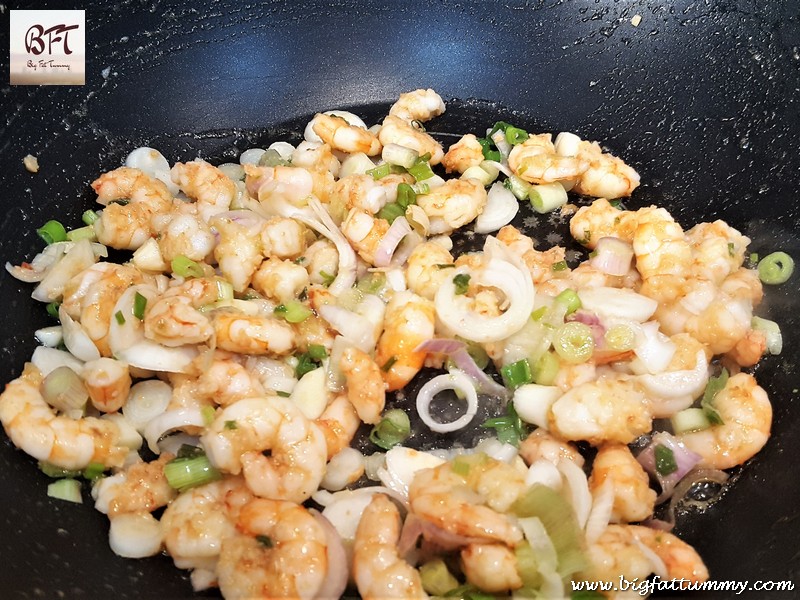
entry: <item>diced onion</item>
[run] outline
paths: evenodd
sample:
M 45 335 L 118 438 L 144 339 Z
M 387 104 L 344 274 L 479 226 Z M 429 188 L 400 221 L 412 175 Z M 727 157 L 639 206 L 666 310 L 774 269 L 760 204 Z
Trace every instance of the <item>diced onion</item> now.
M 469 424 L 477 412 L 478 405 L 477 394 L 471 379 L 463 372 L 453 369 L 447 374 L 440 375 L 430 380 L 419 390 L 416 400 L 416 405 L 418 413 L 423 422 L 434 432 L 441 433 L 456 431 Z M 449 389 L 460 393 L 466 398 L 467 406 L 466 413 L 451 423 L 441 423 L 435 420 L 430 413 L 430 405 L 435 395 Z
M 77 373 L 81 373 L 83 368 L 83 361 L 78 360 L 71 354 L 65 351 L 41 346 L 35 349 L 32 356 L 31 361 L 40 371 L 44 377 L 46 376 L 58 367 L 67 366 Z
M 64 341 L 65 345 L 72 355 L 85 362 L 93 360 L 99 359 L 101 355 L 97 347 L 81 325 L 72 319 L 62 305 L 59 309 L 59 318 L 61 322 Z
M 342 162 L 339 173 L 339 178 L 342 179 L 351 175 L 364 174 L 369 170 L 375 168 L 375 163 L 363 152 L 351 154 Z
M 148 423 L 165 412 L 172 398 L 172 387 L 164 381 L 154 379 L 138 382 L 131 387 L 128 398 L 122 409 L 122 413 L 128 421 L 139 433 L 143 433 Z
M 501 183 L 495 182 L 489 190 L 487 197 L 487 202 L 482 213 L 477 218 L 475 228 L 476 233 L 488 233 L 496 231 L 511 222 L 516 215 L 519 209 L 519 203 L 513 193 L 504 187 Z
M 614 276 L 622 276 L 627 274 L 630 269 L 631 264 L 634 254 L 633 249 L 631 244 L 615 237 L 602 237 L 598 241 L 594 251 L 594 255 L 590 259 L 590 265 L 601 272 Z
M 656 501 L 656 505 L 671 497 L 677 483 L 693 469 L 703 459 L 700 455 L 692 451 L 676 438 L 667 432 L 663 431 L 654 434 L 651 441 L 637 456 L 637 460 L 647 472 L 657 479 L 662 490 Z M 659 473 L 656 466 L 655 448 L 660 445 L 670 450 L 675 460 L 676 470 L 671 473 L 663 475 Z

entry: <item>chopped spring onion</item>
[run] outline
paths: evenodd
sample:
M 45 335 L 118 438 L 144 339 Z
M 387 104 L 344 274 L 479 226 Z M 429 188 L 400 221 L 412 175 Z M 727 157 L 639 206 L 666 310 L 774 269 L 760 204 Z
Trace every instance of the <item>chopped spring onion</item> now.
M 429 163 L 425 161 L 424 162 L 420 156 L 420 160 L 414 165 L 408 169 L 408 173 L 412 175 L 417 182 L 429 179 L 435 175 Z
M 458 587 L 458 581 L 450 572 L 442 559 L 438 558 L 427 562 L 419 567 L 419 571 L 423 588 L 427 593 L 433 596 L 443 596 L 451 590 Z
M 565 259 L 552 264 L 551 269 L 554 272 L 558 272 L 563 271 L 568 269 L 568 265 Z
M 328 287 L 336 280 L 336 276 L 328 273 L 322 270 L 318 272 L 320 276 L 323 280 L 324 287 Z
M 94 481 L 102 476 L 106 469 L 105 465 L 101 463 L 92 462 L 83 470 L 82 474 L 84 478 L 90 481 Z
M 41 472 L 47 476 L 53 478 L 74 478 L 79 476 L 82 472 L 75 470 L 71 470 L 65 469 L 44 461 L 39 461 L 38 466 Z
M 478 467 L 487 463 L 488 457 L 484 452 L 476 452 L 474 453 L 464 454 L 456 456 L 451 462 L 452 471 L 458 475 L 465 478 L 468 477 L 473 467 Z
M 180 457 L 169 461 L 164 467 L 164 474 L 169 485 L 180 492 L 201 485 L 215 481 L 221 478 L 221 474 L 212 466 L 208 458 L 205 454 L 202 453 L 196 456 L 184 458 Z
M 68 366 L 60 366 L 49 373 L 42 382 L 41 393 L 44 400 L 51 406 L 61 411 L 67 411 L 84 408 L 89 396 L 88 392 L 80 376 Z
M 59 311 L 60 303 L 56 302 L 51 302 L 46 305 L 47 314 L 56 319 L 59 319 Z
M 566 315 L 570 315 L 583 306 L 580 299 L 575 291 L 571 289 L 566 289 L 556 296 L 555 301 L 564 304 L 566 307 Z
M 532 381 L 533 376 L 529 361 L 526 359 L 522 359 L 513 363 L 506 365 L 501 368 L 501 374 L 504 382 L 507 387 L 514 389 Z
M 357 289 L 364 293 L 373 294 L 377 294 L 386 286 L 386 275 L 381 272 L 373 272 L 367 274 L 367 276 L 359 280 L 357 284 Z
M 379 180 L 391 174 L 398 174 L 405 173 L 406 169 L 400 166 L 388 163 L 384 163 L 366 171 L 366 174 L 372 176 L 374 180 Z
M 776 322 L 766 319 L 760 317 L 754 316 L 751 321 L 751 327 L 755 330 L 763 332 L 766 338 L 766 351 L 772 355 L 777 355 L 781 353 L 782 349 L 782 334 L 779 326 Z
M 505 130 L 505 136 L 508 143 L 512 145 L 516 145 L 521 143 L 528 139 L 529 136 L 527 132 L 523 129 L 511 126 L 508 126 Z
M 607 346 L 612 350 L 621 352 L 631 350 L 635 344 L 635 332 L 629 325 L 619 324 L 613 326 L 605 332 L 604 337 Z
M 499 162 L 502 160 L 502 156 L 500 152 L 493 148 L 493 143 L 490 139 L 486 138 L 478 138 L 478 141 L 481 146 L 483 155 L 486 160 L 491 161 Z
M 661 444 L 656 444 L 654 447 L 655 467 L 658 474 L 662 476 L 667 476 L 673 473 L 677 470 L 677 465 L 674 454 L 671 448 Z
M 758 262 L 758 271 L 761 282 L 771 285 L 781 284 L 787 281 L 792 275 L 794 268 L 794 262 L 792 258 L 784 252 L 773 252 Z
M 410 168 L 414 166 L 419 159 L 419 154 L 416 150 L 394 143 L 390 143 L 383 146 L 381 157 L 384 162 L 389 164 L 398 165 L 405 168 Z
M 670 419 L 673 430 L 677 434 L 703 430 L 709 428 L 711 424 L 702 408 L 689 408 L 676 412 Z
M 320 361 L 327 357 L 328 355 L 327 351 L 324 345 L 318 344 L 311 344 L 308 346 L 307 353 L 312 359 Z
M 99 215 L 93 210 L 86 210 L 82 215 L 82 221 L 87 225 L 92 225 L 99 219 Z
M 380 367 L 382 371 L 387 372 L 388 372 L 397 361 L 398 360 L 397 356 L 392 356 Z
M 183 255 L 177 255 L 171 262 L 171 268 L 174 273 L 182 277 L 188 278 L 191 277 L 201 277 L 205 274 L 203 268 L 196 262 Z
M 224 423 L 224 429 L 227 430 L 236 430 L 238 429 L 238 425 L 236 421 L 234 420 L 226 420 Z
M 50 220 L 43 225 L 43 226 L 36 230 L 38 235 L 49 245 L 58 242 L 67 241 L 67 236 L 66 231 L 63 225 L 58 220 Z
M 532 206 L 537 213 L 547 213 L 566 204 L 568 199 L 567 192 L 559 182 L 547 184 L 531 185 L 528 194 Z
M 213 422 L 215 420 L 216 412 L 213 406 L 208 405 L 201 407 L 201 415 L 206 426 L 210 426 Z
M 278 151 L 274 149 L 266 149 L 258 160 L 258 166 L 274 167 L 279 166 L 290 166 L 292 161 L 284 159 Z
M 91 241 L 96 241 L 96 234 L 93 226 L 86 226 L 81 228 L 75 229 L 70 231 L 66 233 L 67 240 L 72 241 L 78 241 L 82 239 L 88 239 Z
M 222 279 L 216 279 L 217 295 L 217 301 L 234 300 L 234 292 L 233 287 L 231 283 Z
M 274 313 L 290 323 L 301 323 L 311 316 L 312 312 L 309 308 L 300 302 L 295 300 L 292 300 L 278 306 L 274 309 Z
M 527 434 L 527 429 L 524 423 L 517 413 L 513 403 L 507 404 L 507 414 L 503 416 L 492 418 L 483 422 L 482 427 L 491 428 L 495 429 L 497 438 L 500 442 L 510 444 L 518 448 L 521 440 L 525 438 Z
M 80 504 L 83 502 L 81 494 L 81 485 L 79 481 L 67 478 L 59 480 L 49 484 L 47 488 L 47 493 L 48 497 Z
M 474 165 L 467 168 L 461 175 L 461 179 L 474 179 L 481 183 L 485 187 L 490 185 L 496 179 L 497 175 L 494 176 L 481 167 L 476 165 Z
M 143 320 L 147 304 L 147 298 L 137 291 L 134 298 L 133 314 L 138 320 Z
M 560 366 L 559 360 L 555 353 L 548 351 L 541 355 L 532 368 L 533 380 L 536 384 L 548 386 L 553 385 L 557 376 Z
M 378 217 L 385 220 L 391 224 L 399 217 L 405 215 L 405 208 L 396 202 L 392 202 L 382 207 L 378 213 Z
M 255 536 L 256 541 L 265 548 L 273 548 L 274 544 L 273 540 L 267 535 L 260 534 Z
M 552 342 L 554 348 L 560 357 L 566 361 L 575 364 L 586 362 L 591 357 L 594 350 L 594 342 L 591 328 L 586 324 L 576 321 L 570 321 L 558 328 L 554 333 Z
M 397 187 L 397 196 L 396 203 L 404 209 L 410 205 L 416 203 L 416 193 L 410 185 L 405 183 L 400 183 Z
M 726 385 L 729 375 L 727 369 L 723 369 L 719 376 L 710 378 L 703 395 L 701 402 L 701 407 L 711 424 L 718 425 L 725 423 L 714 405 L 714 401 L 717 395 Z
M 295 368 L 295 375 L 299 380 L 303 375 L 320 367 L 320 360 L 316 359 L 308 352 L 296 356 L 298 357 L 298 362 Z
M 519 200 L 521 201 L 527 198 L 532 186 L 527 182 L 515 175 L 512 175 L 506 179 L 503 185 Z
M 410 436 L 411 428 L 409 417 L 402 409 L 393 409 L 386 412 L 380 422 L 374 426 L 370 434 L 370 441 L 383 449 L 388 450 L 404 441 Z
M 471 278 L 470 274 L 463 273 L 457 275 L 453 278 L 453 282 L 455 286 L 455 295 L 461 295 L 465 294 L 468 290 L 469 282 Z
M 126 321 L 125 320 L 124 313 L 123 315 L 122 311 L 117 311 L 114 316 L 115 316 L 116 323 L 120 325 L 124 325 Z

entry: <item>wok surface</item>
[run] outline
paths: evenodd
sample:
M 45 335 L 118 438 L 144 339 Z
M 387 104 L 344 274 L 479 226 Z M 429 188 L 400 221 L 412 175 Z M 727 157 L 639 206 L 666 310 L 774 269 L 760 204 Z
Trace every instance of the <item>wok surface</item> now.
M 797 2 L 765 3 L 738 1 L 619 2 L 592 0 L 488 3 L 467 1 L 383 3 L 343 0 L 333 5 L 324 2 L 239 4 L 234 2 L 130 2 L 87 8 L 87 83 L 77 87 L 0 86 L 3 121 L 0 130 L 1 257 L 14 263 L 31 258 L 41 246 L 34 229 L 51 217 L 75 225 L 94 199 L 88 184 L 98 173 L 118 166 L 131 149 L 144 144 L 158 148 L 172 161 L 202 157 L 228 161 L 244 148 L 280 138 L 317 110 L 357 106 L 374 119 L 400 92 L 431 86 L 448 101 L 448 112 L 430 127 L 443 132 L 477 132 L 501 117 L 533 131 L 572 131 L 605 144 L 640 172 L 643 183 L 628 204 L 634 208 L 653 203 L 667 207 L 683 226 L 721 217 L 753 239 L 752 250 L 762 255 L 779 248 L 800 259 L 796 194 L 799 173 L 800 7 Z M 800 481 L 795 469 L 800 443 L 793 431 L 798 424 L 798 275 L 785 285 L 771 288 L 758 314 L 778 320 L 784 332 L 784 353 L 764 360 L 755 374 L 772 398 L 775 414 L 773 436 L 765 449 L 744 468 L 721 500 L 702 514 L 682 514 L 676 532 L 698 548 L 715 580 L 793 580 L 800 585 L 800 522 L 797 518 Z M 108 550 L 106 517 L 92 509 L 87 495 L 82 507 L 46 498 L 47 478 L 2 435 L 0 445 L 0 589 L 4 598 L 55 597 L 182 598 L 192 596 L 187 578 L 164 557 L 136 561 L 117 558 Z M 2 339 L 0 343 L 0 383 L 16 377 L 35 346 L 32 331 L 50 323 L 42 307 L 29 300 L 30 286 L 0 276 Z M 23 170 L 22 156 L 36 154 L 42 167 L 36 176 Z M 7 50 L 8 11 L 1 11 L 0 47 Z M 75 8 L 57 3 L 36 3 L 36 8 Z M 637 13 L 643 18 L 637 28 L 630 21 Z

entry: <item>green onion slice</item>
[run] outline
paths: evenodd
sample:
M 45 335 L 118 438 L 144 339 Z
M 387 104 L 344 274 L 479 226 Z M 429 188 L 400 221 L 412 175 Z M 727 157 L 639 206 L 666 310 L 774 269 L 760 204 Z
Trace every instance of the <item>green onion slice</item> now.
M 324 345 L 318 344 L 311 344 L 308 346 L 307 353 L 312 359 L 320 361 L 327 357 L 328 355 L 327 351 Z
M 453 277 L 453 282 L 455 286 L 455 295 L 461 295 L 465 294 L 468 290 L 469 282 L 471 278 L 470 274 L 463 273 L 457 275 Z
M 773 252 L 762 259 L 758 264 L 758 271 L 761 282 L 771 285 L 781 284 L 787 281 L 792 275 L 794 268 L 794 262 L 792 258 L 784 252 Z
M 84 224 L 88 226 L 92 225 L 99 219 L 99 215 L 93 210 L 86 210 L 82 215 L 82 220 Z
M 525 358 L 510 364 L 506 365 L 501 368 L 501 374 L 504 382 L 507 387 L 514 389 L 523 385 L 529 383 L 533 380 L 533 374 L 528 359 Z
M 409 205 L 416 204 L 416 193 L 410 185 L 405 183 L 399 183 L 397 189 L 397 196 L 396 203 L 405 210 Z
M 423 588 L 429 594 L 435 596 L 442 596 L 454 588 L 458 587 L 458 581 L 449 571 L 445 563 L 441 558 L 438 558 L 427 562 L 418 568 Z
M 725 386 L 729 377 L 728 369 L 723 369 L 719 376 L 710 378 L 703 395 L 701 402 L 701 407 L 710 423 L 716 425 L 723 425 L 724 421 L 714 405 L 714 401 L 717 395 Z
M 60 303 L 56 302 L 51 302 L 46 305 L 46 310 L 48 315 L 58 320 L 59 318 L 59 311 Z
M 292 300 L 278 306 L 274 309 L 274 313 L 280 316 L 288 322 L 291 323 L 300 323 L 304 321 L 312 315 L 312 310 L 297 300 Z
M 393 409 L 386 412 L 380 422 L 374 426 L 369 436 L 371 441 L 378 446 L 384 449 L 388 450 L 404 441 L 410 436 L 411 428 L 409 417 L 402 409 Z
M 395 219 L 405 214 L 405 208 L 395 201 L 382 207 L 378 213 L 378 217 L 385 220 L 391 224 L 393 223 Z
M 65 241 L 67 240 L 67 234 L 63 225 L 58 220 L 50 220 L 43 225 L 43 226 L 36 230 L 38 235 L 49 245 L 55 243 Z
M 408 169 L 408 173 L 412 175 L 417 182 L 429 179 L 429 178 L 433 177 L 434 173 L 429 163 L 421 160 Z
M 221 474 L 211 464 L 207 456 L 202 453 L 191 458 L 176 458 L 168 462 L 164 467 L 164 474 L 169 485 L 180 492 L 184 491 L 191 488 L 221 479 Z
M 134 299 L 133 313 L 136 318 L 140 320 L 143 320 L 147 304 L 147 298 L 140 293 L 136 292 Z
M 660 476 L 667 476 L 677 471 L 677 463 L 672 449 L 661 444 L 656 444 L 654 448 L 654 453 L 656 470 Z
M 47 492 L 48 497 L 80 504 L 82 504 L 81 487 L 80 482 L 74 479 L 66 478 L 68 479 L 60 479 L 48 485 Z
M 204 275 L 204 271 L 201 265 L 185 256 L 181 255 L 177 255 L 171 262 L 171 266 L 173 273 L 185 278 L 196 277 L 201 277 Z
M 570 315 L 583 306 L 577 293 L 571 289 L 566 289 L 556 296 L 555 301 L 561 303 L 566 306 L 566 311 L 565 315 Z
M 555 332 L 553 336 L 553 346 L 560 357 L 566 361 L 574 364 L 583 363 L 590 359 L 594 351 L 594 341 L 591 328 L 587 325 L 583 323 L 575 321 L 570 321 L 559 327 Z

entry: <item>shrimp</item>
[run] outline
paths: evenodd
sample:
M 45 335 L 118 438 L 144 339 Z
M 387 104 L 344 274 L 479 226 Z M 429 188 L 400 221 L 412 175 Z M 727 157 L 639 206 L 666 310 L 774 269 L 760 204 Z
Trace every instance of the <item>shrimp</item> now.
M 375 254 L 381 241 L 389 229 L 389 224 L 386 219 L 373 217 L 370 213 L 358 208 L 352 208 L 342 224 L 342 232 L 362 259 L 372 265 L 375 260 Z
M 131 449 L 122 445 L 120 428 L 113 421 L 91 417 L 73 419 L 57 414 L 45 401 L 40 392 L 43 376 L 37 367 L 31 363 L 26 363 L 22 375 L 8 384 L 0 397 L 0 420 L 13 444 L 36 459 L 70 470 L 82 470 L 92 463 L 100 463 L 107 467 L 120 467 Z
M 340 394 L 329 404 L 315 422 L 321 429 L 326 441 L 328 461 L 343 449 L 348 447 L 361 423 L 361 419 L 350 401 L 345 394 Z
M 314 178 L 309 170 L 303 168 L 283 166 L 269 167 L 258 167 L 251 165 L 245 165 L 246 181 L 246 187 L 251 196 L 256 197 L 264 209 L 270 214 L 283 215 L 285 210 L 283 204 L 287 203 L 292 206 L 299 207 L 314 190 Z
M 644 208 L 637 211 L 637 223 L 632 242 L 637 268 L 644 282 L 656 277 L 664 277 L 668 281 L 673 278 L 679 281 L 686 278 L 690 271 L 692 262 L 692 250 L 681 227 L 665 209 Z
M 401 389 L 417 374 L 424 364 L 425 353 L 416 351 L 417 347 L 423 342 L 433 337 L 435 326 L 435 310 L 433 302 L 410 292 L 397 292 L 387 305 L 384 321 L 385 328 L 377 343 L 375 362 L 380 365 L 383 377 L 389 391 Z
M 319 285 L 324 284 L 326 280 L 324 273 L 330 276 L 335 276 L 338 269 L 339 255 L 334 244 L 327 239 L 323 239 L 313 243 L 306 250 L 303 255 L 304 259 L 301 263 L 305 268 L 309 277 L 309 283 Z
M 131 380 L 128 365 L 123 362 L 109 358 L 101 358 L 96 360 L 85 363 L 82 372 L 82 377 L 92 403 L 94 407 L 103 412 L 114 412 L 119 410 L 127 400 L 131 385 Z
M 263 226 L 260 237 L 264 255 L 284 259 L 297 259 L 306 249 L 306 242 L 308 230 L 304 225 L 293 219 L 282 217 L 272 217 Z
M 573 190 L 577 193 L 595 197 L 613 199 L 631 195 L 640 183 L 640 177 L 638 173 L 619 158 L 603 151 L 597 142 L 580 141 L 577 159 L 588 165 L 581 173 Z
M 244 366 L 237 361 L 235 355 L 228 355 L 228 353 L 217 350 L 211 363 L 200 370 L 199 376 L 195 379 L 191 379 L 191 385 L 189 391 L 195 398 L 209 400 L 221 406 L 227 406 L 241 399 L 255 397 L 262 397 L 265 392 L 264 387 L 257 377 Z
M 327 144 L 333 149 L 349 153 L 362 152 L 370 157 L 381 153 L 382 145 L 378 138 L 370 131 L 358 126 L 350 125 L 343 117 L 319 113 L 313 119 L 313 130 Z
M 226 477 L 225 479 L 196 487 L 181 493 L 167 507 L 160 520 L 164 535 L 165 548 L 178 568 L 187 569 L 204 569 L 208 571 L 215 571 L 223 540 L 236 535 L 235 520 L 229 502 L 239 496 L 246 502 L 253 498 L 241 477 Z
M 282 303 L 297 299 L 298 295 L 310 284 L 308 273 L 304 267 L 288 260 L 271 257 L 262 262 L 252 279 L 252 287 L 265 296 Z
M 389 108 L 389 114 L 407 121 L 414 121 L 425 122 L 446 112 L 445 105 L 440 95 L 430 88 L 428 89 L 418 89 L 411 92 L 402 93 L 394 104 Z
M 523 142 L 514 146 L 508 156 L 509 167 L 514 174 L 526 181 L 537 184 L 542 184 L 574 180 L 587 170 L 588 163 L 580 157 L 570 156 L 561 156 L 556 153 L 551 134 L 545 133 L 536 135 L 531 135 Z
M 565 261 L 566 255 L 565 247 L 554 246 L 545 251 L 539 251 L 534 248 L 533 240 L 511 225 L 507 225 L 500 229 L 496 238 L 510 248 L 513 254 L 520 256 L 530 272 L 532 279 L 535 284 L 547 282 L 554 277 L 553 266 Z
M 701 456 L 703 466 L 719 469 L 727 469 L 742 464 L 759 452 L 769 438 L 772 420 L 772 407 L 765 390 L 758 385 L 752 375 L 745 373 L 739 373 L 729 378 L 725 386 L 714 398 L 713 405 L 721 417 L 722 424 L 715 424 L 704 430 L 678 435 L 679 440 L 688 448 Z
M 253 227 L 238 222 L 231 218 L 219 216 L 212 219 L 213 228 L 220 234 L 220 240 L 214 249 L 214 256 L 218 263 L 222 275 L 232 284 L 235 291 L 244 292 L 249 285 L 254 273 L 261 263 L 265 254 L 263 245 Z
M 376 214 L 388 203 L 392 201 L 389 194 L 390 188 L 383 184 L 383 179 L 393 176 L 389 175 L 377 182 L 372 176 L 365 174 L 354 174 L 339 179 L 335 184 L 331 193 L 329 206 L 331 213 L 337 221 L 341 221 L 353 207 L 361 209 L 371 214 Z
M 600 198 L 589 205 L 580 207 L 570 220 L 570 232 L 574 239 L 592 251 L 595 248 L 598 240 L 604 237 L 616 237 L 631 244 L 638 224 L 637 211 L 621 210 L 612 206 L 605 198 Z
M 482 213 L 487 201 L 487 191 L 480 182 L 470 179 L 450 179 L 443 184 L 426 194 L 418 195 L 417 204 L 424 211 L 431 221 L 429 231 L 433 234 L 449 233 L 469 223 Z
M 206 341 L 213 335 L 214 330 L 208 317 L 195 308 L 190 297 L 175 295 L 160 297 L 146 310 L 144 318 L 144 336 L 167 347 L 175 347 L 190 344 L 198 344 Z
M 163 260 L 169 263 L 178 256 L 184 256 L 191 260 L 201 262 L 210 256 L 216 244 L 215 237 L 207 223 L 195 215 L 173 212 L 165 216 L 163 222 L 158 223 L 157 229 L 159 233 L 158 244 Z M 154 223 L 162 220 L 154 217 Z
M 202 308 L 212 304 L 221 299 L 221 290 L 224 286 L 224 280 L 216 277 L 197 277 L 172 285 L 165 291 L 162 297 L 185 297 L 191 300 L 191 305 L 195 308 Z
M 685 331 L 706 346 L 707 350 L 713 355 L 724 354 L 733 350 L 748 334 L 751 330 L 752 314 L 753 310 L 751 301 L 743 298 L 733 298 L 722 292 L 715 295 L 713 300 L 698 314 L 689 315 L 684 324 Z
M 460 553 L 461 564 L 468 583 L 476 586 L 486 593 L 499 593 L 520 588 L 524 585 L 517 569 L 517 560 L 514 550 L 503 544 L 494 544 L 475 543 L 467 545 Z
M 686 232 L 686 239 L 692 248 L 694 260 L 692 270 L 694 276 L 711 281 L 718 286 L 730 275 L 739 269 L 744 261 L 744 254 L 751 240 L 721 220 L 710 223 L 699 223 Z
M 341 163 L 328 144 L 304 141 L 292 152 L 291 163 L 294 167 L 300 167 L 314 173 L 328 173 L 333 176 L 338 176 Z
M 505 514 L 516 499 L 525 489 L 524 476 L 516 468 L 483 455 L 474 455 L 466 475 L 455 473 L 451 462 L 417 472 L 409 488 L 409 506 L 413 514 L 449 533 L 473 539 L 472 541 L 500 542 L 512 546 L 522 540 L 522 532 L 513 518 Z
M 756 365 L 765 352 L 767 347 L 766 336 L 763 331 L 750 329 L 736 344 L 726 355 L 740 366 L 752 366 Z
M 164 474 L 164 467 L 175 456 L 164 452 L 158 459 L 151 462 L 138 462 L 111 476 L 98 480 L 91 491 L 95 502 L 95 509 L 112 517 L 121 514 L 148 512 L 149 513 L 167 505 L 177 496 L 176 490 L 170 486 Z
M 385 384 L 381 376 L 381 369 L 369 355 L 355 347 L 348 347 L 343 351 L 340 363 L 340 367 L 345 377 L 349 400 L 364 423 L 373 424 L 378 423 L 385 404 Z
M 286 323 L 272 317 L 248 315 L 235 311 L 222 309 L 213 312 L 212 321 L 217 347 L 223 350 L 245 354 L 261 355 L 265 354 L 282 355 L 289 353 L 295 346 L 295 335 L 293 329 Z
M 188 196 L 196 201 L 198 212 L 203 220 L 207 222 L 215 215 L 229 210 L 231 203 L 237 194 L 235 183 L 217 168 L 202 160 L 198 159 L 187 163 L 176 163 L 171 170 L 171 178 L 181 189 Z
M 378 135 L 381 144 L 386 145 L 394 143 L 416 151 L 421 156 L 430 153 L 429 165 L 435 165 L 440 163 L 444 155 L 443 147 L 427 133 L 408 122 L 396 116 L 389 115 L 384 120 Z
M 93 224 L 99 243 L 118 249 L 136 250 L 148 239 L 155 234 L 151 224 L 151 218 L 156 214 L 168 212 L 171 208 L 172 196 L 165 184 L 137 169 L 126 167 L 122 167 L 113 171 L 104 173 L 90 185 L 98 195 L 97 202 L 107 207 L 100 213 L 99 219 Z
M 237 474 L 243 472 L 248 488 L 258 496 L 302 502 L 318 489 L 325 471 L 327 452 L 325 437 L 317 425 L 307 419 L 293 401 L 280 397 L 241 399 L 221 410 L 201 440 L 212 463 L 218 468 L 228 473 Z M 270 450 L 270 456 L 263 455 L 264 450 Z
M 388 497 L 383 494 L 376 493 L 362 514 L 356 532 L 353 553 L 353 576 L 360 595 L 366 600 L 382 600 L 388 598 L 399 598 L 404 599 L 428 597 L 423 588 L 419 572 L 415 569 L 398 554 L 398 544 L 400 537 L 401 521 L 398 509 Z
M 592 466 L 592 473 L 589 479 L 590 490 L 594 493 L 607 481 L 611 482 L 614 497 L 611 518 L 611 522 L 622 523 L 643 521 L 653 514 L 657 494 L 649 486 L 649 477 L 627 446 L 620 444 L 606 444 L 599 449 Z
M 447 278 L 452 276 L 446 265 L 453 265 L 454 259 L 450 252 L 435 242 L 424 242 L 414 249 L 408 259 L 406 266 L 406 276 L 409 289 L 425 299 L 433 301 L 436 293 L 440 286 Z
M 450 147 L 442 159 L 442 163 L 448 173 L 455 171 L 463 174 L 469 167 L 478 166 L 483 162 L 484 158 L 482 147 L 474 134 L 466 134 L 457 142 Z
M 575 445 L 557 438 L 543 429 L 539 428 L 535 430 L 524 440 L 520 443 L 519 454 L 528 465 L 543 458 L 555 464 L 562 459 L 570 460 L 580 467 L 583 467 L 584 459 Z
M 226 599 L 283 598 L 311 599 L 316 597 L 325 583 L 329 565 L 327 536 L 323 527 L 306 508 L 290 502 L 268 499 L 256 498 L 244 505 L 240 510 L 236 524 L 237 534 L 222 539 L 217 570 L 220 590 Z
M 595 543 L 589 546 L 590 568 L 581 575 L 590 581 L 611 581 L 616 582 L 623 578 L 628 581 L 643 580 L 656 571 L 662 579 L 679 579 L 691 582 L 701 582 L 708 579 L 708 571 L 698 554 L 693 548 L 672 534 L 641 526 L 631 525 L 609 525 Z
M 550 431 L 565 440 L 585 440 L 594 445 L 612 441 L 629 444 L 639 436 L 650 431 L 652 427 L 652 410 L 649 402 L 634 379 L 623 375 L 611 376 L 575 386 L 555 401 L 550 410 L 549 419 Z

